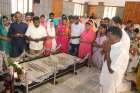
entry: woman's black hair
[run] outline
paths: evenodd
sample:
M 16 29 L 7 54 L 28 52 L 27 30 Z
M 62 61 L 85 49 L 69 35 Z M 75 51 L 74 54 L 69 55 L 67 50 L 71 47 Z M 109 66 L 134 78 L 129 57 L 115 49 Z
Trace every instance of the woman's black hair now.
M 45 15 L 43 14 L 41 15 L 40 16 L 40 17 L 44 17 L 45 19 Z
M 6 16 L 2 16 L 2 19 L 7 19 L 8 21 L 8 17 Z
M 135 33 L 139 33 L 139 29 L 137 28 L 135 28 L 134 31 Z
M 100 27 L 102 27 L 107 30 L 107 25 L 105 24 L 100 24 L 99 28 Z

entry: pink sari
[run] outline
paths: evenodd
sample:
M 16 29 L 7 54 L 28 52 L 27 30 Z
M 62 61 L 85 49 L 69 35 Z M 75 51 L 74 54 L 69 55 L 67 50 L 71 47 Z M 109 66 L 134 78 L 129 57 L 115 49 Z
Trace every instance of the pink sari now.
M 59 23 L 58 26 L 57 33 L 57 37 L 56 41 L 58 46 L 61 45 L 61 47 L 59 51 L 61 52 L 68 53 L 69 49 L 69 35 L 68 37 L 69 30 L 69 26 L 68 25 L 64 25 L 61 23 Z
M 88 31 L 84 30 L 86 31 L 82 32 L 80 39 L 80 41 L 84 41 L 82 42 L 80 42 L 79 53 L 79 55 L 77 55 L 81 58 L 83 58 L 88 54 L 89 54 L 91 58 L 92 52 L 92 42 L 95 40 L 96 34 L 93 30 L 93 28 Z M 88 42 L 88 43 L 87 44 L 87 42 Z

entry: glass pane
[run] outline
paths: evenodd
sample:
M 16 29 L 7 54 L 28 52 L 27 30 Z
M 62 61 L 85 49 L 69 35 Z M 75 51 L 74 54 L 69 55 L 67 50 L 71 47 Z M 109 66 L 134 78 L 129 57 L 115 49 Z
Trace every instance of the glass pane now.
M 28 1 L 29 0 L 24 0 L 24 13 L 26 13 L 27 12 L 28 4 L 27 5 Z
M 19 10 L 22 14 L 23 12 L 23 7 L 24 9 L 23 5 L 24 1 L 22 0 L 18 0 L 18 12 Z
M 33 0 L 29 0 L 29 12 L 32 12 L 33 4 Z
M 12 12 L 13 13 L 15 13 L 16 12 L 18 8 L 17 7 L 17 0 L 11 0 Z

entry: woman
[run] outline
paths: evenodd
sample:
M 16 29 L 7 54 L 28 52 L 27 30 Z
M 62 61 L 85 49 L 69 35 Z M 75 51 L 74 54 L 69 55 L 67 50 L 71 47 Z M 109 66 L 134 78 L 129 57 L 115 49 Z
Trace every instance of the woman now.
M 58 46 L 61 45 L 60 52 L 68 53 L 69 49 L 69 39 L 70 31 L 67 18 L 63 18 L 62 20 L 63 21 L 59 23 L 57 29 L 57 44 Z
M 47 29 L 47 23 L 45 17 L 46 16 L 42 14 L 40 17 L 40 22 L 41 26 L 45 27 L 46 31 Z
M 80 43 L 79 52 L 79 56 L 80 58 L 84 58 L 87 54 L 89 54 L 89 58 L 91 58 L 92 52 L 92 43 L 94 42 L 96 35 L 96 34 L 93 30 L 93 24 L 89 19 L 86 23 L 85 27 L 85 31 L 83 31 L 80 37 Z M 89 61 L 91 61 L 90 59 Z
M 7 16 L 3 16 L 0 21 L 0 50 L 5 51 L 7 55 L 10 55 L 11 51 L 10 39 L 6 36 L 8 36 L 8 32 L 10 25 L 10 23 Z
M 93 61 L 97 66 L 100 70 L 101 69 L 103 62 L 103 60 L 104 56 L 102 47 L 104 42 L 107 40 L 106 34 L 107 30 L 107 26 L 105 24 L 101 24 L 97 33 L 97 36 L 94 45 L 93 43 L 94 46 L 93 51 L 94 53 L 92 57 Z
M 53 23 L 53 20 L 49 20 L 47 24 L 47 36 L 45 41 L 44 44 L 45 49 L 56 49 L 56 38 L 55 40 L 56 35 L 55 31 L 55 27 Z M 51 52 L 46 50 L 45 53 L 45 55 L 50 55 L 51 53 Z

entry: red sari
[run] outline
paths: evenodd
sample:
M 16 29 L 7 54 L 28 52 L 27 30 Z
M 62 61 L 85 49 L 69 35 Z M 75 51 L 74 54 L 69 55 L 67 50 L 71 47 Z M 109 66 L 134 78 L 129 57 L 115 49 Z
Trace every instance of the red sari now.
M 80 44 L 79 51 L 79 55 L 77 55 L 81 58 L 84 58 L 88 53 L 91 57 L 92 51 L 92 42 L 95 40 L 96 34 L 93 30 L 93 28 L 92 28 L 88 31 L 86 30 L 82 32 L 80 39 Z
M 61 47 L 59 51 L 61 52 L 68 53 L 69 49 L 69 30 L 70 32 L 69 27 L 68 25 L 64 25 L 61 23 L 58 24 L 57 33 L 57 39 L 56 39 L 58 47 L 60 44 L 61 46 Z

